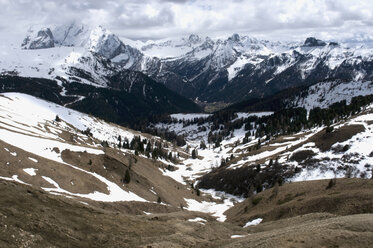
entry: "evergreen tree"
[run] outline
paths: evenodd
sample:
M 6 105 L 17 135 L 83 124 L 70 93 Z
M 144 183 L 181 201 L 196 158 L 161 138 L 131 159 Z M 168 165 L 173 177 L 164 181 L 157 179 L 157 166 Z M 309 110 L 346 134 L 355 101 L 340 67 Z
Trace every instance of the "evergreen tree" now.
M 196 151 L 194 148 L 192 151 L 192 159 L 196 159 L 197 155 L 196 156 Z
M 129 184 L 131 179 L 129 170 L 127 169 L 125 173 L 125 175 L 123 181 L 124 183 Z

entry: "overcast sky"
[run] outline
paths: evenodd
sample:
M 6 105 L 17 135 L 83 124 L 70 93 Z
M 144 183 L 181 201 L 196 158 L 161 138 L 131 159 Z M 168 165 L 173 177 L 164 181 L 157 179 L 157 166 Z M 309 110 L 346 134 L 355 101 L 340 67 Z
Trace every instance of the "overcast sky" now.
M 301 39 L 312 35 L 320 38 L 332 40 L 362 35 L 373 36 L 373 0 L 220 0 L 216 1 L 208 0 L 90 0 L 0 0 L 0 35 L 7 33 L 13 36 L 22 36 L 31 24 L 59 24 L 74 21 L 82 22 L 89 25 L 102 25 L 120 36 L 135 39 L 155 39 L 189 34 L 193 33 L 214 36 L 231 34 L 235 32 L 275 40 L 284 40 Z

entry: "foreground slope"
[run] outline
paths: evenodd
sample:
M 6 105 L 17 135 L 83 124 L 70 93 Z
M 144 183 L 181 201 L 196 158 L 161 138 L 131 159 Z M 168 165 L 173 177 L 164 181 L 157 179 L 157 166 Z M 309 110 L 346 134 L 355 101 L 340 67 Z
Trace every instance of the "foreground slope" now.
M 371 180 L 357 179 L 351 183 L 340 181 L 330 191 L 324 188 L 328 181 L 301 183 L 306 190 L 303 196 L 308 198 L 300 202 L 297 195 L 293 196 L 292 189 L 302 190 L 295 183 L 280 187 L 276 199 L 267 198 L 274 190 L 267 190 L 256 196 L 264 198 L 257 205 L 263 208 L 251 207 L 253 197 L 234 207 L 234 202 L 224 194 L 212 191 L 201 191 L 194 186 L 195 179 L 211 170 L 210 163 L 215 160 L 218 150 L 201 152 L 196 160 L 182 148 L 150 135 L 133 131 L 34 97 L 17 93 L 0 94 L 0 223 L 4 228 L 0 234 L 0 245 L 7 247 L 207 247 L 276 247 L 277 243 L 295 245 L 302 241 L 305 246 L 317 241 L 321 244 L 340 245 L 346 236 L 350 246 L 369 247 L 372 230 L 368 224 L 372 221 L 370 188 Z M 300 209 L 307 200 L 324 198 L 335 201 L 342 201 L 346 205 L 341 212 L 339 208 L 315 208 L 311 211 L 296 211 L 278 216 L 285 207 Z M 160 157 L 148 158 L 143 152 L 126 146 L 126 141 L 146 140 L 150 147 L 154 145 L 171 154 L 171 158 Z M 255 227 L 244 225 L 262 217 L 263 223 Z M 125 141 L 123 147 L 118 144 L 119 138 Z M 271 204 L 276 203 L 283 198 L 287 199 L 281 204 Z M 365 215 L 350 215 L 357 213 L 369 213 Z M 318 233 L 310 232 L 317 227 Z M 314 187 L 315 182 L 323 188 Z M 288 199 L 291 191 L 293 199 Z M 186 115 L 174 115 L 178 118 Z M 126 176 L 128 171 L 130 179 Z
M 222 223 L 214 221 L 207 215 L 183 211 L 165 214 L 137 215 L 129 214 L 125 211 L 139 207 L 134 204 L 127 206 L 119 204 L 107 203 L 98 207 L 82 204 L 76 201 L 62 197 L 51 195 L 29 186 L 11 182 L 0 181 L 0 223 L 3 228 L 0 234 L 0 246 L 5 247 L 104 247 L 212 247 L 313 247 L 317 246 L 334 247 L 369 247 L 373 246 L 372 234 L 373 214 L 366 214 L 341 216 L 328 213 L 316 213 L 279 220 L 265 222 L 257 226 L 250 226 L 246 228 L 229 223 Z M 353 185 L 349 184 L 346 189 L 353 189 Z M 320 184 L 327 184 L 326 180 Z M 348 201 L 345 203 L 354 204 Z
M 92 204 L 99 202 L 113 202 L 134 201 L 148 203 L 168 204 L 171 209 L 198 211 L 209 213 L 220 221 L 224 221 L 227 217 L 222 213 L 234 204 L 230 199 L 214 199 L 207 194 L 202 194 L 187 181 L 183 177 L 177 170 L 176 164 L 185 168 L 190 166 L 190 155 L 171 143 L 154 136 L 130 130 L 85 114 L 27 95 L 16 93 L 6 93 L 0 95 L 0 129 L 1 159 L 0 176 L 2 180 L 14 181 L 30 185 L 58 195 L 62 195 Z M 141 204 L 133 213 L 142 214 L 159 210 L 151 204 Z M 179 176 L 176 181 L 170 175 L 175 171 Z

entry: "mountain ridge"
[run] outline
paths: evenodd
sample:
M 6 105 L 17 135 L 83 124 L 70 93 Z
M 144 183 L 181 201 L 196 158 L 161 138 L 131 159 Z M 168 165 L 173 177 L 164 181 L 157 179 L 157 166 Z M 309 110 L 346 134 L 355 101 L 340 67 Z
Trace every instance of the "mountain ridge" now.
M 50 28 L 51 36 L 46 32 L 42 32 L 40 37 L 36 36 L 34 41 L 28 36 L 28 45 L 40 43 L 42 47 L 53 37 L 57 37 L 55 44 L 67 51 L 61 54 L 56 46 L 41 50 L 50 50 L 48 59 L 54 66 L 43 69 L 37 64 L 29 65 L 30 70 L 53 71 L 49 74 L 44 73 L 43 77 L 53 78 L 58 75 L 67 78 L 66 71 L 71 66 L 81 67 L 81 61 L 86 57 L 91 57 L 96 65 L 85 67 L 86 71 L 94 71 L 96 67 L 103 67 L 97 56 L 92 56 L 88 53 L 93 53 L 106 59 L 113 65 L 112 70 L 99 72 L 96 77 L 104 81 L 103 75 L 119 71 L 123 68 L 142 72 L 174 91 L 188 98 L 208 102 L 223 101 L 229 103 L 233 103 L 252 98 L 268 96 L 287 88 L 313 84 L 328 78 L 352 80 L 372 80 L 373 54 L 369 46 L 361 46 L 340 42 L 325 42 L 312 37 L 307 38 L 304 42 L 276 42 L 258 39 L 248 36 L 234 34 L 226 38 L 214 39 L 192 35 L 188 37 L 144 42 L 134 42 L 127 39 L 122 40 L 114 34 L 100 26 L 93 29 L 74 27 L 70 25 L 63 28 Z M 17 67 L 4 65 L 2 74 L 18 71 Z M 70 58 L 66 62 L 56 63 L 55 56 Z M 75 42 L 60 41 L 67 37 Z M 26 63 L 18 61 L 19 65 L 24 67 Z M 89 81 L 87 83 L 101 84 L 103 83 Z M 73 53 L 75 59 L 71 59 Z M 66 48 L 73 46 L 70 50 Z

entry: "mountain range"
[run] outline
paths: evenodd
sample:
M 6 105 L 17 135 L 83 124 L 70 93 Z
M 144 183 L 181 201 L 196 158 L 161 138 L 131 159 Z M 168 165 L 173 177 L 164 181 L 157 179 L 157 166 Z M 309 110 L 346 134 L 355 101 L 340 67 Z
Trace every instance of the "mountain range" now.
M 8 57 L 4 57 L 1 65 L 2 74 L 15 73 L 22 76 L 35 76 L 52 79 L 59 77 L 67 79 L 78 78 L 81 82 L 103 87 L 111 86 L 107 78 L 124 69 L 141 72 L 175 92 L 189 99 L 210 102 L 222 101 L 228 103 L 233 103 L 254 98 L 262 98 L 288 88 L 312 84 L 328 79 L 340 79 L 352 81 L 372 79 L 373 63 L 373 53 L 369 44 L 334 42 L 327 42 L 311 37 L 302 42 L 277 42 L 257 39 L 249 36 L 234 34 L 228 37 L 218 38 L 203 37 L 193 34 L 188 37 L 174 38 L 144 42 L 121 38 L 101 26 L 94 28 L 76 24 L 54 27 L 35 27 L 30 30 L 15 57 L 13 53 Z M 20 60 L 26 56 L 33 59 Z M 37 62 L 43 59 L 43 63 Z

